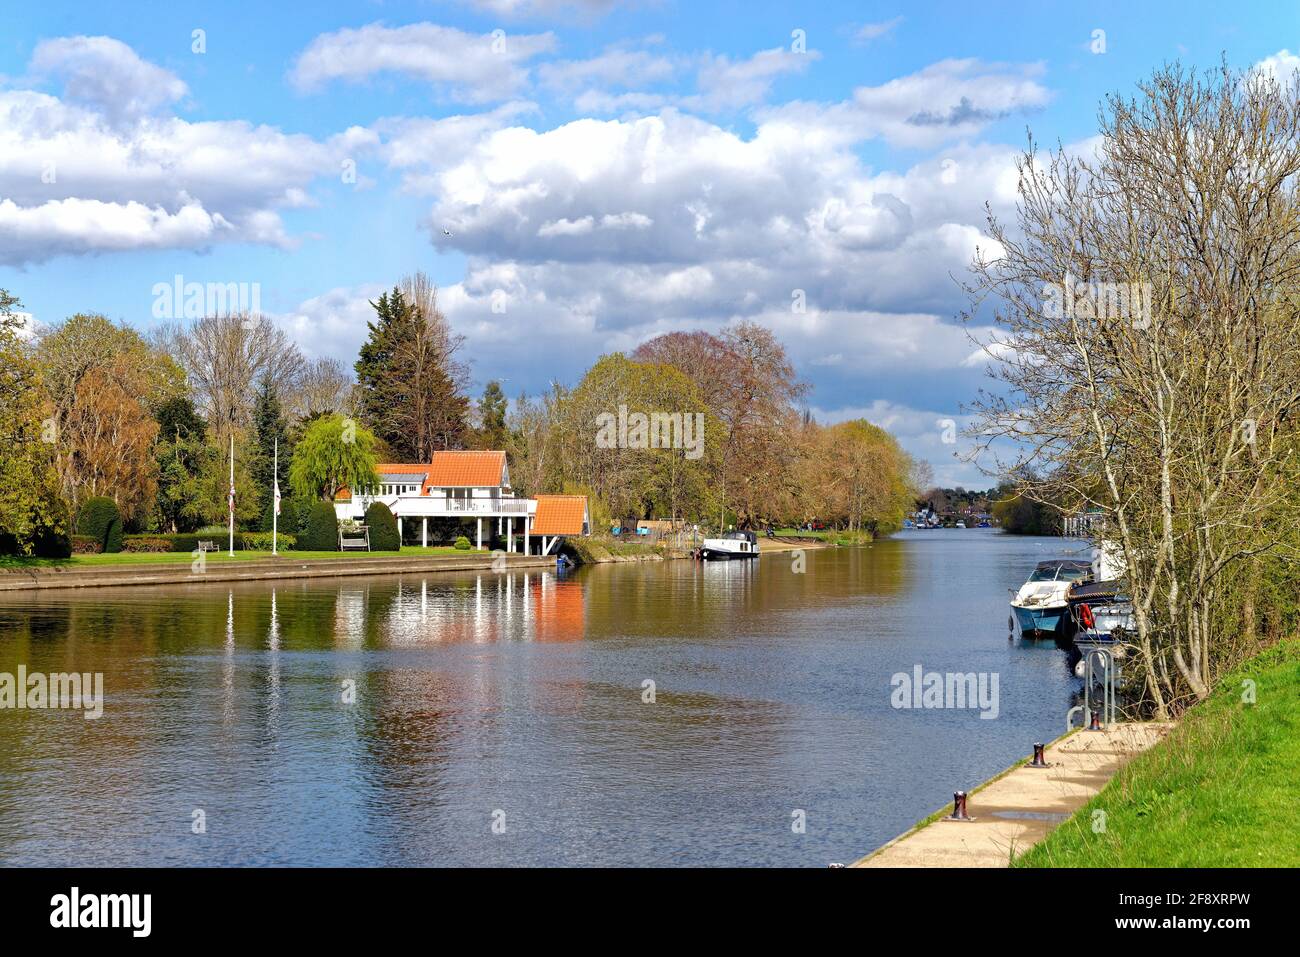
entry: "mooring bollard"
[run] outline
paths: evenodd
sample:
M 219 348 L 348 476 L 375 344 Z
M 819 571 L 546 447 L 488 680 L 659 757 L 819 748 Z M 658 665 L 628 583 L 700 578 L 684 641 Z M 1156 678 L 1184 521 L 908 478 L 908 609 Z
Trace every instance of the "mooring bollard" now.
M 1044 745 L 1040 743 L 1034 743 L 1033 748 L 1033 760 L 1025 767 L 1038 768 L 1047 768 L 1051 766 L 1045 761 L 1044 750 Z
M 945 820 L 965 822 L 974 820 L 967 814 L 967 794 L 963 791 L 958 791 L 954 793 L 954 806 L 953 813 Z

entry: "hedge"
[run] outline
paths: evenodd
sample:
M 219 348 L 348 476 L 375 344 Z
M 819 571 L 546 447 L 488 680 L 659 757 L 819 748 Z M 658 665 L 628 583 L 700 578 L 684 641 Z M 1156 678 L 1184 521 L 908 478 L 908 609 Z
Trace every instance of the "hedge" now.
M 370 547 L 372 551 L 399 551 L 401 546 L 396 520 L 390 509 L 384 503 L 375 501 L 366 509 L 364 521 L 368 527 Z
M 172 543 L 167 537 L 153 536 L 128 536 L 123 543 L 122 551 L 128 553 L 164 553 L 173 551 Z
M 89 537 L 101 543 L 103 551 L 108 553 L 121 552 L 123 545 L 122 523 L 120 513 L 115 502 L 108 497 L 96 496 L 88 499 L 83 503 L 78 515 L 76 530 L 79 535 Z
M 328 501 L 318 501 L 311 506 L 306 529 L 298 538 L 298 546 L 301 550 L 312 551 L 338 551 L 340 547 L 339 542 L 337 517 L 333 504 Z
M 462 535 L 457 538 L 454 543 L 454 548 L 461 550 L 468 550 L 471 546 L 469 539 L 465 536 Z
M 217 545 L 219 551 L 225 551 L 229 545 L 228 534 L 185 533 L 172 535 L 166 534 L 130 535 L 125 537 L 123 550 L 129 552 L 158 552 L 191 553 L 197 550 L 200 541 L 210 541 Z M 235 549 L 240 550 L 271 550 L 272 533 L 235 532 Z M 278 537 L 278 549 L 283 551 L 295 548 L 295 535 L 282 533 Z M 81 542 L 94 540 L 78 536 L 74 538 L 74 549 Z M 167 548 L 159 547 L 154 543 L 166 543 Z
M 80 535 L 73 535 L 71 541 L 71 550 L 73 554 L 97 554 L 102 552 L 103 548 L 102 543 L 93 537 Z

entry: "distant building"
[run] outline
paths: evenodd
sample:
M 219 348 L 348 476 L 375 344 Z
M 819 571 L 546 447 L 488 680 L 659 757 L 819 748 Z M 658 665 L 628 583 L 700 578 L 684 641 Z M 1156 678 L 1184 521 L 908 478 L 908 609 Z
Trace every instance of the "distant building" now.
M 361 520 L 372 502 L 381 502 L 393 512 L 401 534 L 405 522 L 420 521 L 422 545 L 428 545 L 428 518 L 451 518 L 474 522 L 476 547 L 483 548 L 484 521 L 496 521 L 496 534 L 505 538 L 507 553 L 516 551 L 516 534 L 523 554 L 531 554 L 530 537 L 541 538 L 541 554 L 549 554 L 562 537 L 590 534 L 586 496 L 558 496 L 516 497 L 511 491 L 506 454 L 502 451 L 440 451 L 433 454 L 431 462 L 415 464 L 387 463 L 376 465 L 380 483 L 373 493 L 355 494 L 343 488 L 335 498 L 335 510 L 340 520 Z

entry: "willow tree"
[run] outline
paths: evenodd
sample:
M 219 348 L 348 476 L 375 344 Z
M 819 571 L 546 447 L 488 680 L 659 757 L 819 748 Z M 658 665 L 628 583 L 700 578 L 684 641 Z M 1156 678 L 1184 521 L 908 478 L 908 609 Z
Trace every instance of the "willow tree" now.
M 294 448 L 289 471 L 289 481 L 294 496 L 303 501 L 333 499 L 340 489 L 346 488 L 355 493 L 370 493 L 379 483 L 376 467 L 376 438 L 369 430 L 352 420 L 336 415 L 328 415 L 316 419 L 308 425 Z
M 978 402 L 978 436 L 1014 439 L 1016 461 L 996 463 L 999 470 L 1030 468 L 1047 477 L 1032 493 L 1048 500 L 1101 509 L 1108 518 L 1103 535 L 1125 556 L 1134 603 L 1138 660 L 1151 710 L 1159 716 L 1206 695 L 1239 646 L 1225 640 L 1240 622 L 1230 583 L 1261 556 L 1277 554 L 1283 534 L 1298 521 L 1287 490 L 1297 477 L 1295 420 L 1300 400 L 1300 327 L 1295 286 L 1300 274 L 1300 221 L 1295 184 L 1300 168 L 1300 91 L 1295 80 L 1221 69 L 1197 75 L 1175 65 L 1157 72 L 1133 97 L 1111 96 L 1100 113 L 1100 137 L 1086 149 L 1042 154 L 1032 142 L 1019 163 L 1019 203 L 1012 227 L 990 216 L 991 249 L 976 257 L 970 320 L 992 311 L 999 341 L 987 344 L 994 374 L 1006 387 Z

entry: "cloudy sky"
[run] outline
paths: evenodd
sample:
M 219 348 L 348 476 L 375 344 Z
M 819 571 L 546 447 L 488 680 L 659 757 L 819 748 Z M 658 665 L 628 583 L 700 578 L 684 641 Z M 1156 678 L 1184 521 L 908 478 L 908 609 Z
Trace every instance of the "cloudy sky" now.
M 861 415 L 891 429 L 947 483 L 992 484 L 942 442 L 943 426 L 985 381 L 982 358 L 953 318 L 963 304 L 958 282 L 984 234 L 984 203 L 1005 216 L 1014 206 L 1014 158 L 1028 128 L 1045 143 L 1083 144 L 1095 130 L 1097 102 L 1110 90 L 1126 90 L 1164 61 L 1294 69 L 1300 42 L 1298 3 L 928 3 L 686 3 L 679 0 L 494 0 L 316 3 L 293 12 L 261 2 L 208 5 L 176 0 L 127 16 L 115 4 L 9 4 L 0 36 L 0 286 L 18 294 L 38 322 L 92 310 L 145 327 L 156 322 L 156 283 L 257 283 L 261 306 L 310 353 L 354 361 L 375 294 L 417 268 L 439 282 L 444 310 L 467 341 L 475 385 L 498 377 L 512 396 L 575 380 L 600 353 L 630 349 L 656 333 L 755 319 L 778 331 L 810 383 L 813 412 L 826 422 Z

